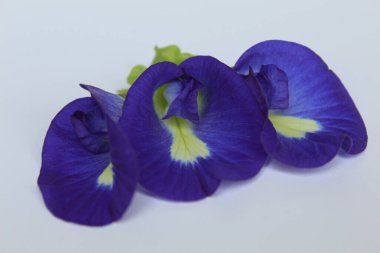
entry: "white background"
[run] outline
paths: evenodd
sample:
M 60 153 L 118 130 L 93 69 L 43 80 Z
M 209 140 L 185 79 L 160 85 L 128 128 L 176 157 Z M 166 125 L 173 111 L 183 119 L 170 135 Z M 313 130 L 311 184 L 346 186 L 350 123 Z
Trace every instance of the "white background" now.
M 252 1 L 222 0 L 215 1 L 195 0 L 187 1 L 163 0 L 147 2 L 142 0 L 106 1 L 0 0 L 0 152 L 1 156 L 0 191 L 0 252 L 61 252 L 200 253 L 245 252 L 268 253 L 289 252 L 294 253 L 347 252 L 380 253 L 380 130 L 379 113 L 380 5 L 378 0 L 344 1 L 320 0 L 316 1 L 296 0 L 277 1 L 269 0 Z M 346 85 L 366 123 L 369 135 L 369 146 L 363 154 L 349 158 L 338 157 L 327 165 L 314 171 L 300 172 L 275 163 L 266 166 L 256 178 L 246 182 L 224 184 L 215 195 L 203 201 L 192 203 L 175 203 L 152 198 L 138 192 L 129 210 L 122 220 L 106 227 L 93 228 L 67 223 L 53 217 L 45 207 L 36 183 L 41 162 L 40 155 L 44 137 L 51 119 L 69 101 L 88 94 L 78 87 L 78 83 L 88 83 L 112 91 L 126 86 L 125 78 L 132 66 L 139 63 L 148 64 L 152 59 L 154 45 L 163 46 L 174 43 L 194 54 L 210 54 L 230 65 L 249 47 L 258 42 L 274 38 L 294 41 L 307 45 L 320 54 Z

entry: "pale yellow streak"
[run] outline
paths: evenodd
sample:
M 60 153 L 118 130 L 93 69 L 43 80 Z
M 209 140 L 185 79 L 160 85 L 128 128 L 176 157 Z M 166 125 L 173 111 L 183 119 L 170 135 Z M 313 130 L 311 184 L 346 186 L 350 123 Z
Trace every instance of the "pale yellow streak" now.
M 111 163 L 110 163 L 99 176 L 97 179 L 97 182 L 98 186 L 102 186 L 113 187 L 114 179 L 114 174 L 112 168 L 113 167 Z
M 209 150 L 206 144 L 197 137 L 192 131 L 191 127 L 191 123 L 181 118 L 173 117 L 163 122 L 169 129 L 173 137 L 171 146 L 170 151 L 171 157 L 173 160 L 185 163 L 195 163 L 199 157 L 204 158 L 208 157 L 210 154 Z
M 307 133 L 314 133 L 322 129 L 320 125 L 317 121 L 311 119 L 301 118 L 290 116 L 284 116 L 276 114 L 269 112 L 269 118 L 277 132 L 286 137 L 291 138 L 304 138 Z
M 172 143 L 170 149 L 170 153 L 172 160 L 180 162 L 187 164 L 191 164 L 196 163 L 198 158 L 205 158 L 209 156 L 210 152 L 206 144 L 201 140 L 193 133 L 191 123 L 187 120 L 177 117 L 173 117 L 162 121 L 164 125 L 168 128 L 172 136 Z M 159 118 L 162 118 L 166 112 L 169 105 L 164 96 L 163 93 L 167 85 L 165 85 L 156 90 L 153 97 L 153 102 L 156 113 Z M 200 93 L 198 95 L 198 105 L 201 105 L 201 101 L 202 99 Z M 200 110 L 203 108 L 199 108 Z

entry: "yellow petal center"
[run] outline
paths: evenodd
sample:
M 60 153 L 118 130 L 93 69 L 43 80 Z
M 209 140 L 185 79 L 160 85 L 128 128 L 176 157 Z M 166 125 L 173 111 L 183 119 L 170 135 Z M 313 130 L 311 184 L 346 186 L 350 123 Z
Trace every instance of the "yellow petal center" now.
M 180 162 L 186 164 L 193 164 L 197 162 L 198 158 L 205 158 L 209 156 L 210 152 L 208 148 L 206 143 L 201 140 L 193 133 L 192 126 L 191 122 L 182 118 L 178 117 L 172 117 L 161 122 L 168 128 L 168 129 L 172 136 L 172 143 L 170 147 L 170 155 L 172 160 Z M 153 97 L 153 100 L 156 113 L 159 118 L 162 118 L 169 106 L 168 102 L 164 97 L 163 93 L 167 85 L 165 85 L 157 89 Z M 200 105 L 201 96 L 199 92 L 198 97 L 198 102 Z
M 284 116 L 276 114 L 269 112 L 269 118 L 277 132 L 286 137 L 291 138 L 304 138 L 307 133 L 314 133 L 318 131 L 322 128 L 320 124 L 316 121 L 312 119 L 294 117 L 292 116 Z
M 98 175 L 97 182 L 98 186 L 103 186 L 112 188 L 113 187 L 114 179 L 114 174 L 112 168 L 113 167 L 111 163 L 110 163 L 99 176 Z

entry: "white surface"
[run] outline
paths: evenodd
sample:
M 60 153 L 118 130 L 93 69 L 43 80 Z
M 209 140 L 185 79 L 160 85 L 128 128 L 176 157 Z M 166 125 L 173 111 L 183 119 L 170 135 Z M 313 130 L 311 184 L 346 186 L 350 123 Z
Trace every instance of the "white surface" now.
M 1 137 L 0 230 L 0 253 L 19 252 L 121 252 L 198 253 L 247 252 L 268 253 L 289 252 L 293 253 L 348 252 L 380 253 L 380 146 L 378 101 L 380 91 L 379 84 L 380 34 L 379 1 L 286 0 L 276 2 L 272 0 L 250 1 L 225 0 L 213 1 L 198 0 L 186 1 L 170 0 L 150 1 L 98 1 L 0 0 L 0 133 Z M 369 133 L 369 146 L 363 154 L 352 158 L 339 157 L 323 168 L 310 172 L 290 171 L 275 163 L 270 164 L 253 180 L 241 183 L 226 184 L 213 196 L 203 201 L 186 204 L 160 200 L 137 193 L 129 211 L 121 221 L 103 228 L 90 228 L 67 223 L 53 217 L 44 206 L 36 182 L 39 171 L 42 142 L 50 121 L 60 108 L 75 98 L 88 94 L 77 86 L 79 82 L 97 85 L 112 92 L 125 85 L 125 78 L 132 66 L 138 63 L 148 64 L 152 58 L 154 45 L 163 46 L 174 43 L 191 53 L 212 55 L 232 66 L 242 52 L 255 43 L 272 38 L 291 40 L 307 45 L 320 54 L 343 81 L 364 117 Z

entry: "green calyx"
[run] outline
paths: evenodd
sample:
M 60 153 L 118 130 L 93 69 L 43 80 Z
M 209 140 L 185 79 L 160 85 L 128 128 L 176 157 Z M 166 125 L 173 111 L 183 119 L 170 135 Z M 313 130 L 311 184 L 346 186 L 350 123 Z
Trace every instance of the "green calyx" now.
M 155 49 L 155 56 L 151 64 L 155 64 L 161 62 L 167 61 L 172 62 L 178 65 L 179 64 L 183 61 L 192 56 L 191 54 L 187 53 L 182 53 L 179 47 L 175 45 L 171 45 L 161 48 L 156 46 Z
M 156 46 L 154 49 L 155 51 L 155 55 L 151 65 L 161 62 L 166 62 L 164 61 L 172 62 L 178 65 L 183 61 L 193 56 L 193 55 L 189 53 L 181 52 L 180 48 L 178 46 L 174 45 L 170 45 L 165 47 L 160 48 Z M 139 64 L 135 66 L 134 66 L 130 72 L 127 78 L 127 83 L 131 85 L 137 80 L 137 79 L 147 68 L 146 66 Z M 128 91 L 128 87 L 127 89 L 121 89 L 117 91 L 117 94 L 125 98 Z
M 121 96 L 121 97 L 125 98 L 128 91 L 128 89 L 120 89 L 116 91 L 117 95 Z

